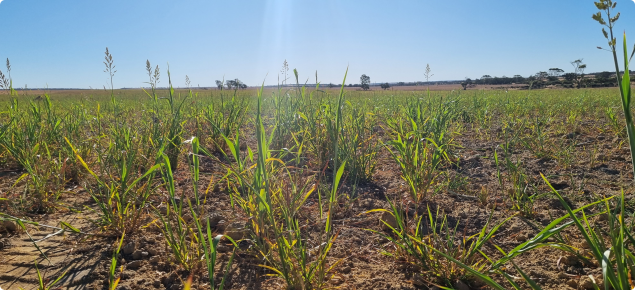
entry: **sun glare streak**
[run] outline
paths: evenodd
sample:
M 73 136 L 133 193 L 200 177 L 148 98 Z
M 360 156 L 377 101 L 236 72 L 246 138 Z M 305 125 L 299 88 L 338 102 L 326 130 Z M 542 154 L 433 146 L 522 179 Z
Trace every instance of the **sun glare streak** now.
M 291 35 L 291 18 L 293 10 L 293 2 L 289 0 L 267 0 L 265 6 L 265 12 L 263 15 L 261 26 L 258 61 L 259 67 L 265 71 L 269 72 L 274 71 L 282 64 L 287 55 Z

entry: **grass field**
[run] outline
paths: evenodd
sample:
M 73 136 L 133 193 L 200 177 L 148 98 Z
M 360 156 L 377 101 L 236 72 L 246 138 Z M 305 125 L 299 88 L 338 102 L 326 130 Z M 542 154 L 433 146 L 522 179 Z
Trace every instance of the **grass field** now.
M 354 289 L 531 289 L 593 289 L 611 274 L 629 280 L 632 269 L 633 171 L 618 89 L 503 91 L 494 90 L 444 91 L 352 91 L 306 87 L 287 87 L 279 89 L 233 91 L 137 90 L 8 93 L 1 96 L 0 135 L 0 215 L 4 226 L 0 233 L 0 286 L 4 289 L 32 288 L 49 289 L 209 289 L 322 289 L 338 287 Z M 620 238 L 626 246 L 615 248 Z

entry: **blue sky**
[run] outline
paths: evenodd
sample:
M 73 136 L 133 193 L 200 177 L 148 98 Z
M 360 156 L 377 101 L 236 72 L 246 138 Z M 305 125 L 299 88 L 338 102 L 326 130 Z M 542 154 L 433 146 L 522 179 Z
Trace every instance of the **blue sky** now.
M 101 88 L 108 80 L 102 64 L 105 47 L 109 47 L 116 63 L 115 87 L 141 87 L 147 79 L 145 68 L 146 59 L 162 68 L 162 86 L 167 84 L 166 68 L 169 61 L 174 86 L 184 86 L 186 74 L 193 85 L 210 86 L 218 79 L 240 79 L 249 85 L 276 84 L 282 63 L 286 59 L 291 69 L 297 68 L 302 82 L 308 79 L 313 84 L 316 70 L 321 83 L 341 83 L 345 70 L 349 65 L 348 83 L 358 83 L 360 74 L 368 74 L 373 82 L 421 81 L 427 63 L 431 65 L 434 80 L 477 78 L 485 74 L 496 76 L 529 75 L 555 66 L 571 72 L 570 61 L 581 58 L 588 64 L 588 72 L 610 70 L 613 64 L 610 53 L 598 50 L 595 46 L 607 46 L 599 27 L 590 17 L 596 10 L 592 0 L 524 0 L 384 1 L 375 0 L 355 1 L 255 0 L 251 1 L 157 0 L 116 0 L 106 1 L 54 0 L 5 0 L 0 3 L 0 25 L 3 35 L 0 45 L 0 59 L 10 58 L 12 65 L 12 75 L 15 86 Z M 631 31 L 631 41 L 635 41 L 635 2 L 626 0 L 619 2 L 617 8 L 623 13 L 615 32 Z

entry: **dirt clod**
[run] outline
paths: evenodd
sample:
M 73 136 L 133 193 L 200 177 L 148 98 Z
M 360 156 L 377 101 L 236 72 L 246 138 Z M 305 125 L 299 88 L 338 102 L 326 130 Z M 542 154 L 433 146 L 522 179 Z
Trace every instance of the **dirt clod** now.
M 2 225 L 3 225 L 4 229 L 5 229 L 10 232 L 15 232 L 17 230 L 17 226 L 15 222 L 11 221 L 4 221 Z
M 227 236 L 235 241 L 242 239 L 243 239 L 247 232 L 247 231 L 242 224 L 238 222 L 235 222 L 226 227 L 224 235 Z
M 578 284 L 579 283 L 575 280 L 572 279 L 567 281 L 567 285 L 571 287 L 572 288 L 577 289 Z
M 136 247 L 136 243 L 133 241 L 131 242 L 130 242 L 123 247 L 123 250 L 124 254 L 131 254 L 135 251 Z
M 515 237 L 516 241 L 520 242 L 524 242 L 529 238 L 528 235 L 529 234 L 524 233 L 520 233 Z
M 140 260 L 134 260 L 136 261 L 132 261 L 127 264 L 126 267 L 130 269 L 137 269 L 141 267 L 143 262 Z
M 392 229 L 390 227 L 394 228 L 398 228 L 397 222 L 395 218 L 391 213 L 387 212 L 383 212 L 379 222 L 383 230 L 384 230 L 388 231 Z
M 580 288 L 585 289 L 594 289 L 594 284 L 592 280 L 587 276 L 583 276 L 585 277 L 582 277 L 579 284 Z
M 140 260 L 148 256 L 148 252 L 145 252 L 138 250 L 137 250 L 132 253 L 132 258 L 136 260 Z M 143 254 L 145 253 L 145 255 Z

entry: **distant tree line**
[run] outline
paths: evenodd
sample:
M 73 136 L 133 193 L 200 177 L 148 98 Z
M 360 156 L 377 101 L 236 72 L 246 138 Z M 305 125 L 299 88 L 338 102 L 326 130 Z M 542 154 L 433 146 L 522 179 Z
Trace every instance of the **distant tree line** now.
M 515 75 L 511 77 L 504 76 L 500 77 L 484 75 L 479 79 L 471 79 L 467 78 L 461 83 L 464 89 L 477 85 L 503 85 L 522 84 L 527 85 L 529 89 L 534 89 L 555 86 L 567 88 L 602 87 L 613 87 L 617 85 L 616 81 L 615 74 L 607 71 L 589 74 L 584 74 L 587 67 L 583 62 L 583 59 L 578 59 L 571 62 L 573 71 L 565 73 L 564 69 L 556 68 L 551 68 L 545 71 L 540 71 L 530 76 L 526 77 L 519 75 Z
M 379 86 L 384 90 L 388 89 L 392 86 L 413 86 L 437 84 L 460 84 L 464 90 L 481 85 L 523 85 L 518 88 L 536 89 L 550 87 L 579 88 L 590 87 L 613 87 L 617 85 L 616 81 L 615 74 L 607 71 L 589 74 L 584 74 L 587 67 L 582 58 L 569 62 L 572 66 L 572 71 L 568 72 L 560 68 L 550 68 L 544 71 L 540 71 L 527 77 L 519 75 L 515 75 L 511 77 L 505 76 L 500 77 L 488 75 L 484 75 L 480 78 L 476 79 L 466 78 L 461 81 L 429 81 L 430 71 L 428 66 L 426 70 L 426 82 L 399 82 L 390 84 L 386 83 L 374 84 L 374 86 Z M 360 84 L 348 84 L 347 87 L 360 87 L 364 90 L 368 90 L 371 86 L 370 77 L 365 74 L 360 77 Z M 329 87 L 335 87 L 332 83 Z

